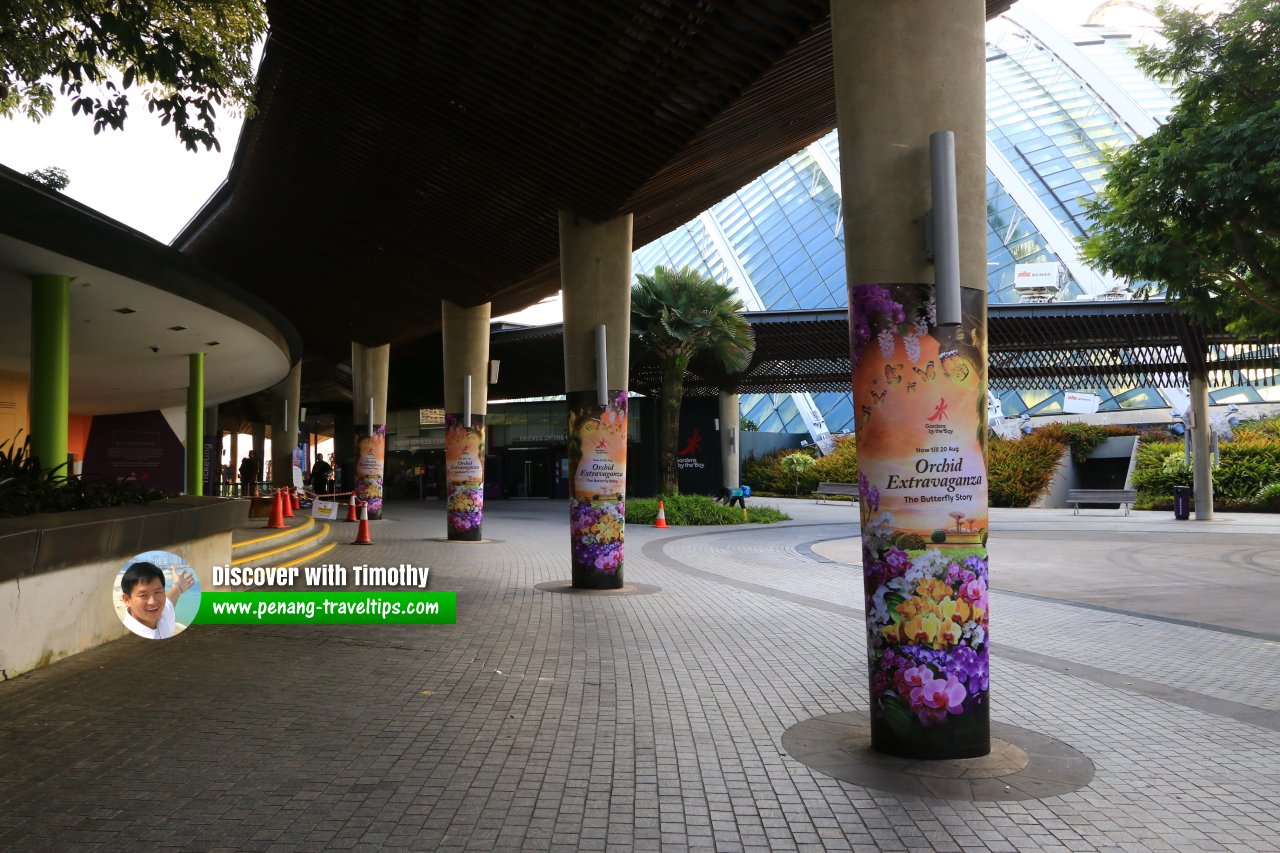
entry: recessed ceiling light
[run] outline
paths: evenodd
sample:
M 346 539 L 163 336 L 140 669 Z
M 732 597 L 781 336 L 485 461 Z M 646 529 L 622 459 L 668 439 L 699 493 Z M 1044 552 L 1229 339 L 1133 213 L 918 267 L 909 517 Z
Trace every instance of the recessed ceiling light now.
M 168 329 L 174 331 L 182 331 L 187 329 L 187 327 L 180 325 L 176 325 Z
M 220 345 L 220 341 L 210 341 L 205 345 L 210 346 L 216 346 Z
M 116 313 L 127 314 L 136 313 L 135 309 L 124 307 L 122 308 L 114 309 Z

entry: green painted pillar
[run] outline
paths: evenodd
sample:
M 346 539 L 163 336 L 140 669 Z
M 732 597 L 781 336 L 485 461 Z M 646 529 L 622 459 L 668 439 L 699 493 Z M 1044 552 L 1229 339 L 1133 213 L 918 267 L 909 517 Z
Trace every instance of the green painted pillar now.
M 66 465 L 68 447 L 70 336 L 70 277 L 55 275 L 32 275 L 31 378 L 31 404 L 30 425 L 31 451 L 46 471 Z M 59 472 L 60 477 L 66 475 L 64 467 Z
M 199 496 L 203 494 L 204 406 L 204 365 L 205 353 L 190 353 L 189 360 L 189 381 L 187 397 L 186 456 L 186 494 Z

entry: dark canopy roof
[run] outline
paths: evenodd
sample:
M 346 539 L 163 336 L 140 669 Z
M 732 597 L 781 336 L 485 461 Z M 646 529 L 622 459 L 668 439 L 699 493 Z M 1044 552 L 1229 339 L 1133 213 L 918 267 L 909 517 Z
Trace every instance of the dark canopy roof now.
M 990 305 L 988 321 L 989 379 L 991 390 L 1038 389 L 1052 390 L 1135 385 L 1187 388 L 1189 366 L 1205 366 L 1211 386 L 1280 385 L 1280 342 L 1240 340 L 1219 325 L 1196 324 L 1163 300 Z M 730 374 L 706 358 L 696 358 L 685 375 L 687 396 L 712 396 L 723 390 L 743 393 L 846 392 L 852 388 L 847 310 L 744 312 L 755 333 L 757 347 L 750 365 L 739 374 Z M 496 323 L 491 334 L 490 357 L 500 362 L 499 382 L 489 388 L 489 400 L 563 395 L 564 367 L 561 324 L 532 327 Z M 395 409 L 442 404 L 441 336 L 434 332 L 404 351 L 391 370 L 389 405 Z M 630 389 L 649 396 L 658 393 L 661 378 L 656 364 L 648 354 L 632 349 Z M 341 366 L 335 378 L 322 389 L 303 387 L 303 399 L 350 400 L 350 366 Z
M 256 292 L 290 317 L 303 335 L 309 355 L 347 356 L 350 339 L 370 344 L 411 342 L 438 327 L 441 297 L 469 306 L 492 300 L 496 314 L 527 306 L 559 288 L 557 208 L 602 220 L 632 211 L 637 246 L 660 237 L 835 127 L 829 3 L 824 0 L 569 0 L 565 2 L 427 3 L 393 0 L 354 5 L 336 0 L 267 0 L 272 32 L 261 67 L 257 115 L 245 128 L 227 184 L 177 240 L 177 246 Z M 1011 0 L 986 0 L 988 17 L 1007 9 Z
M 1169 304 L 1156 300 L 1145 302 L 1087 302 L 1042 304 L 990 305 L 988 323 L 989 379 L 992 390 L 1073 388 L 1130 384 L 1187 387 L 1189 366 L 1208 368 L 1211 385 L 1280 385 L 1280 344 L 1241 341 L 1219 325 L 1195 324 Z M 844 308 L 814 311 L 753 312 L 745 314 L 756 334 L 757 348 L 750 365 L 741 374 L 730 374 L 706 359 L 695 359 L 686 375 L 686 394 L 711 395 L 725 389 L 744 393 L 850 391 L 851 369 L 847 313 Z M 491 398 L 537 396 L 563 393 L 563 356 L 559 325 L 520 329 L 496 330 L 491 338 L 491 357 L 502 361 L 500 383 L 490 391 Z M 655 362 L 633 351 L 631 389 L 644 394 L 656 394 L 661 381 Z

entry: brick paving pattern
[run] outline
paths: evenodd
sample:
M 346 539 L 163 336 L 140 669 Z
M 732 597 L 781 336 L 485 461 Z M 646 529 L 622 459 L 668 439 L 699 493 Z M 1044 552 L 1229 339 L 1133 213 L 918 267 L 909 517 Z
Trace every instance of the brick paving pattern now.
M 781 732 L 804 719 L 867 707 L 860 579 L 856 568 L 813 558 L 808 543 L 852 534 L 851 507 L 788 503 L 798 520 L 787 525 L 731 530 L 629 528 L 626 579 L 663 588 L 654 595 L 591 597 L 545 593 L 534 585 L 568 578 L 567 513 L 560 504 L 511 502 L 488 507 L 485 546 L 429 541 L 444 532 L 439 506 L 389 506 L 370 547 L 338 546 L 323 562 L 431 566 L 431 589 L 458 591 L 457 626 L 195 626 L 170 642 L 128 637 L 0 685 L 0 849 L 379 850 L 880 850 L 895 851 L 1280 850 L 1280 642 L 1021 596 L 993 593 L 993 719 L 1054 736 L 1090 756 L 1098 772 L 1088 788 L 1045 800 L 978 803 L 898 796 L 837 781 L 794 762 L 780 747 Z M 1024 558 L 1034 559 L 1035 540 L 1023 540 Z

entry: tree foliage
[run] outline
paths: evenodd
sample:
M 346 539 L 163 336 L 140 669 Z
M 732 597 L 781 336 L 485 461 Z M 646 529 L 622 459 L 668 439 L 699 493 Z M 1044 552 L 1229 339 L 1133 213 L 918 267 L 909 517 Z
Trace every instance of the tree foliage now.
M 659 490 L 664 495 L 678 494 L 676 459 L 680 409 L 683 395 L 684 375 L 692 358 L 699 353 L 707 353 L 730 371 L 742 370 L 749 364 L 755 345 L 751 326 L 738 314 L 745 307 L 735 292 L 691 267 L 677 270 L 658 265 L 651 274 L 638 274 L 632 292 L 632 329 L 640 348 L 656 354 L 662 374 L 659 434 L 661 465 Z
M 172 124 L 177 138 L 190 150 L 221 148 L 215 134 L 218 107 L 250 109 L 254 88 L 253 47 L 266 30 L 266 18 L 262 0 L 221 0 L 191 4 L 174 0 L 39 0 L 20 0 L 0 17 L 0 116 L 23 115 L 36 121 L 52 113 L 55 105 L 55 87 L 70 99 L 72 112 L 91 119 L 95 134 L 107 128 L 122 129 L 130 108 L 129 90 L 141 91 L 149 111 L 158 114 L 163 125 Z
M 68 173 L 60 167 L 53 166 L 27 172 L 25 176 L 48 188 L 58 191 L 65 190 L 70 184 L 70 179 Z
M 1128 148 L 1109 152 L 1105 157 L 1109 172 L 1105 191 L 1084 205 L 1096 224 L 1083 250 L 1092 264 L 1128 278 L 1158 282 L 1194 316 L 1225 319 L 1234 332 L 1264 334 L 1280 333 L 1280 51 L 1280 0 L 1241 0 L 1229 11 L 1210 19 L 1162 3 L 1157 9 L 1168 45 L 1140 49 L 1136 59 L 1145 74 L 1176 83 L 1177 106 L 1159 130 Z

